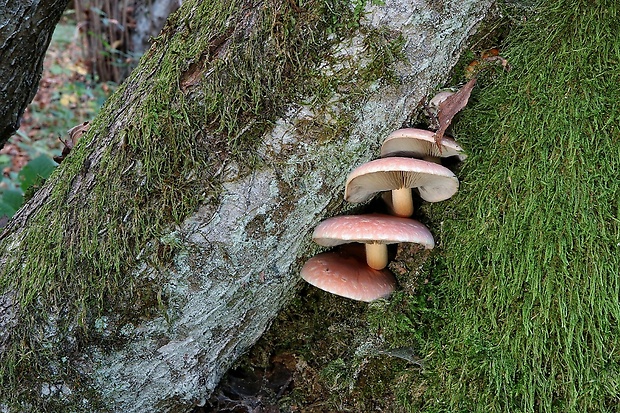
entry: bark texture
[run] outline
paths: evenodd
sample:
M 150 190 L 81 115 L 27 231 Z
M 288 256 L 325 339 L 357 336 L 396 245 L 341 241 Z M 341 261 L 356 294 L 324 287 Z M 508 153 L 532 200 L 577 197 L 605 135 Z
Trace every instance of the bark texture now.
M 325 50 L 316 64 L 310 57 L 298 67 L 313 65 L 306 83 L 320 78 L 326 87 L 311 96 L 293 94 L 278 104 L 267 94 L 295 78 L 296 60 L 276 39 L 284 24 L 282 6 L 297 19 L 292 26 L 305 31 L 300 19 L 312 13 L 289 2 L 268 2 L 237 7 L 204 47 L 200 45 L 199 28 L 218 26 L 200 15 L 205 2 L 186 2 L 121 90 L 114 96 L 75 150 L 2 234 L 2 265 L 17 274 L 15 283 L 5 283 L 0 302 L 0 353 L 4 364 L 19 340 L 26 358 L 43 347 L 53 355 L 37 363 L 36 379 L 10 382 L 11 395 L 20 394 L 19 402 L 8 396 L 0 400 L 0 411 L 33 411 L 34 406 L 65 411 L 182 412 L 203 404 L 229 366 L 260 337 L 278 312 L 295 293 L 301 264 L 316 250 L 309 237 L 319 220 L 347 209 L 342 199 L 345 177 L 356 166 L 376 157 L 383 138 L 403 124 L 432 90 L 443 82 L 466 40 L 492 4 L 486 0 L 387 0 L 384 5 L 367 5 L 363 14 L 352 13 L 359 22 L 343 30 L 336 14 L 325 19 L 338 34 L 325 33 Z M 227 106 L 222 112 L 203 85 L 215 79 L 216 86 L 228 76 L 240 76 L 233 68 L 218 72 L 215 63 L 236 62 L 246 40 L 266 44 L 260 59 L 291 59 L 243 93 L 256 96 L 254 108 Z M 104 292 L 97 296 L 100 310 L 86 306 L 73 321 L 70 315 L 86 301 L 75 292 L 103 280 Z M 136 254 L 99 263 L 105 245 L 125 245 Z M 163 79 L 169 57 L 181 55 L 185 65 L 172 80 Z M 256 34 L 262 11 L 274 6 L 275 23 L 266 25 L 268 36 Z M 169 115 L 170 129 L 144 126 L 151 115 L 155 121 Z M 200 200 L 179 217 L 175 206 L 184 202 L 184 196 Z M 174 216 L 166 227 L 151 219 L 163 210 Z M 173 40 L 181 37 L 195 58 L 186 58 Z M 158 87 L 163 81 L 179 99 L 171 103 Z M 33 255 L 54 249 L 60 243 L 57 254 L 29 263 Z M 221 131 L 234 119 L 241 122 L 223 141 Z M 17 334 L 22 326 L 43 325 L 39 333 Z M 48 268 L 42 281 L 24 283 L 42 268 Z M 203 171 L 192 163 L 203 156 L 211 161 Z M 308 30 L 299 36 L 313 42 L 320 32 Z M 45 237 L 30 237 L 37 225 L 46 227 Z M 177 149 L 181 136 L 191 136 L 191 145 Z M 235 81 L 227 84 L 223 100 L 234 94 Z M 252 149 L 239 156 L 232 156 L 242 144 Z M 96 219 L 83 214 L 98 204 Z M 148 223 L 132 233 L 131 222 Z M 82 324 L 92 327 L 88 336 L 80 333 Z M 170 139 L 165 136 L 179 130 L 188 132 Z M 386 67 L 376 65 L 394 53 Z M 306 90 L 301 82 L 287 90 Z M 154 206 L 147 202 L 157 195 L 159 200 Z M 128 287 L 114 291 L 113 283 Z M 262 118 L 270 109 L 276 116 Z M 32 314 L 47 314 L 34 321 Z M 165 104 L 148 107 L 159 99 Z M 191 192 L 176 188 L 190 185 Z M 203 110 L 208 116 L 200 123 Z
M 21 117 L 27 106 L 35 96 L 42 73 L 43 61 L 55 27 L 60 19 L 69 0 L 0 0 L 0 148 L 4 145 L 9 138 L 19 127 Z
M 144 53 L 150 45 L 150 39 L 158 34 L 163 26 L 168 16 L 182 5 L 182 0 L 150 0 L 144 1 L 136 2 L 136 9 L 134 13 L 136 21 L 136 25 L 131 34 L 132 52 L 140 54 Z

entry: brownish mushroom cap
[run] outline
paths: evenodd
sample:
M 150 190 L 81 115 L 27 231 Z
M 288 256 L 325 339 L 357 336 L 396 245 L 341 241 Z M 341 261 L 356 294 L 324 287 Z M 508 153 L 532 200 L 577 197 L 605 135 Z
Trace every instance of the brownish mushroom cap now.
M 313 239 L 317 244 L 328 247 L 354 242 L 365 243 L 367 264 L 372 268 L 379 270 L 385 268 L 388 261 L 387 244 L 409 242 L 420 244 L 427 249 L 433 249 L 435 240 L 429 230 L 421 223 L 412 219 L 379 214 L 367 214 L 362 215 L 337 216 L 325 220 L 316 227 L 313 234 Z
M 392 191 L 392 198 L 394 213 L 401 217 L 411 216 L 413 212 L 413 201 L 411 195 L 411 188 L 417 188 L 421 198 L 429 202 L 438 202 L 449 198 L 458 190 L 459 182 L 455 175 L 448 169 L 438 164 L 417 159 L 402 157 L 390 157 L 371 161 L 356 168 L 349 175 L 346 183 L 345 194 L 345 200 L 352 202 L 364 202 L 372 198 L 377 192 Z
M 444 136 L 440 147 L 436 146 L 434 132 L 420 129 L 410 128 L 406 128 L 392 132 L 385 140 L 382 145 L 381 152 L 381 157 L 394 157 L 392 156 L 421 158 L 427 160 L 438 162 L 435 158 L 456 156 L 461 161 L 465 159 L 467 155 L 454 139 Z
M 394 291 L 396 280 L 388 269 L 376 270 L 367 266 L 362 246 L 358 249 L 351 249 L 322 253 L 308 260 L 300 271 L 303 279 L 312 285 L 325 291 L 341 296 L 356 300 L 368 302 L 387 296 Z

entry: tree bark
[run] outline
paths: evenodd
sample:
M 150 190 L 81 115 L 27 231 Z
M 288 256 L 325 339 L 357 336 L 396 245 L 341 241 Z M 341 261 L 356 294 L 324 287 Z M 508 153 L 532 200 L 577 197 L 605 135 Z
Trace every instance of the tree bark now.
M 137 1 L 134 12 L 136 24 L 131 33 L 132 52 L 140 54 L 144 53 L 150 47 L 150 39 L 158 34 L 163 26 L 168 16 L 182 5 L 182 0 L 144 0 L 142 1 Z
M 49 45 L 54 29 L 67 5 L 68 0 L 0 0 L 0 147 L 2 147 L 10 137 L 19 127 L 22 114 L 35 95 L 42 72 L 45 53 Z
M 316 249 L 310 241 L 311 230 L 322 218 L 348 210 L 342 199 L 345 177 L 355 166 L 376 157 L 382 139 L 409 119 L 432 90 L 443 82 L 465 42 L 490 7 L 491 0 L 450 0 L 439 3 L 419 0 L 387 0 L 384 4 L 355 8 L 346 2 L 238 1 L 188 2 L 172 17 L 134 73 L 110 99 L 85 136 L 36 196 L 18 212 L 0 237 L 2 272 L 0 307 L 0 380 L 3 389 L 0 411 L 63 411 L 184 412 L 204 402 L 233 361 L 253 344 L 296 291 L 299 267 Z

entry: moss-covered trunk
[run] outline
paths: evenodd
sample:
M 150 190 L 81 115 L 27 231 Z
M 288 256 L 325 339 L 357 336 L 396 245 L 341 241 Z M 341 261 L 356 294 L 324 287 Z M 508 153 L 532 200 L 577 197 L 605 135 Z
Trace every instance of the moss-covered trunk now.
M 256 340 L 295 291 L 300 263 L 311 253 L 310 231 L 323 217 L 343 211 L 342 185 L 351 168 L 376 156 L 381 139 L 405 121 L 430 91 L 444 80 L 463 43 L 491 5 L 488 0 L 458 0 L 439 2 L 391 0 L 382 5 L 364 5 L 363 1 L 254 2 L 240 1 L 188 1 L 170 20 L 138 68 L 110 100 L 70 156 L 1 234 L 0 310 L 0 410 L 166 412 L 185 411 L 205 400 L 230 364 Z

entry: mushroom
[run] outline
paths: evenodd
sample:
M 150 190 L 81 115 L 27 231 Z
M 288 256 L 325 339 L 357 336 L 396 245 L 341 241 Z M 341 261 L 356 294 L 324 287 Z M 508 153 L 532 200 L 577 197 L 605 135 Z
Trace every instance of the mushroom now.
M 408 157 L 421 158 L 431 162 L 440 163 L 439 158 L 455 156 L 462 162 L 467 156 L 463 152 L 463 150 L 454 139 L 444 136 L 440 148 L 435 143 L 435 139 L 434 132 L 420 129 L 410 128 L 406 128 L 392 132 L 385 140 L 381 148 L 381 157 Z
M 455 92 L 448 90 L 438 92 L 429 102 L 428 107 L 429 112 L 434 116 L 437 117 L 439 110 L 439 105 L 449 97 L 455 94 Z
M 438 119 L 440 108 L 439 109 L 440 104 L 455 93 L 450 90 L 444 90 L 436 94 L 428 103 L 425 107 L 425 112 L 429 119 L 429 129 L 434 130 L 439 129 L 439 117 Z
M 345 200 L 356 203 L 366 201 L 378 192 L 391 191 L 394 214 L 401 217 L 407 217 L 413 215 L 413 202 L 410 188 L 417 188 L 422 199 L 431 202 L 438 202 L 449 198 L 458 190 L 459 182 L 455 175 L 448 169 L 440 165 L 422 160 L 403 157 L 389 157 L 371 161 L 356 168 L 349 175 L 346 183 Z
M 376 270 L 366 265 L 363 246 L 353 244 L 336 252 L 327 252 L 319 254 L 308 260 L 301 270 L 301 275 L 304 280 L 318 288 L 337 295 L 356 300 L 368 302 L 387 296 L 394 291 L 396 281 L 392 273 L 388 269 Z
M 317 244 L 328 247 L 349 243 L 356 242 L 365 244 L 367 264 L 373 269 L 380 270 L 386 267 L 388 260 L 387 244 L 409 242 L 420 244 L 427 249 L 432 249 L 434 245 L 434 239 L 428 228 L 416 220 L 380 214 L 367 214 L 363 215 L 338 216 L 330 218 L 320 223 L 314 230 L 313 239 Z

